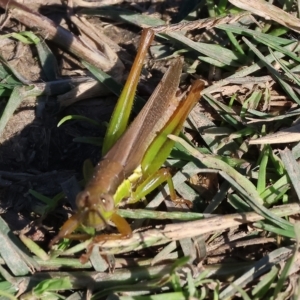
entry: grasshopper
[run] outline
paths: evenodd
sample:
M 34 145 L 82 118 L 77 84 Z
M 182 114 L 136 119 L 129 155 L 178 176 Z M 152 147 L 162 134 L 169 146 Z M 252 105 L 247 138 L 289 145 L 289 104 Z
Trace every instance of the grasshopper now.
M 50 246 L 62 238 L 70 236 L 79 226 L 93 227 L 98 231 L 106 227 L 108 221 L 114 222 L 120 234 L 105 234 L 94 236 L 92 244 L 107 240 L 128 238 L 133 234 L 130 226 L 125 219 L 118 215 L 117 208 L 121 201 L 129 198 L 129 204 L 138 201 L 166 180 L 169 184 L 171 199 L 178 202 L 170 173 L 161 167 L 169 155 L 175 142 L 167 138 L 168 134 L 179 135 L 184 122 L 193 107 L 200 97 L 200 93 L 204 86 L 203 81 L 197 80 L 193 83 L 188 95 L 185 99 L 180 101 L 175 95 L 178 87 L 183 63 L 181 58 L 174 59 L 161 81 L 141 111 L 125 132 L 145 55 L 154 37 L 154 32 L 150 29 L 144 29 L 139 49 L 126 83 L 116 106 L 105 137 L 103 151 L 104 156 L 96 166 L 93 175 L 82 192 L 77 195 L 76 202 L 78 210 L 72 217 L 65 222 L 58 234 L 50 243 Z

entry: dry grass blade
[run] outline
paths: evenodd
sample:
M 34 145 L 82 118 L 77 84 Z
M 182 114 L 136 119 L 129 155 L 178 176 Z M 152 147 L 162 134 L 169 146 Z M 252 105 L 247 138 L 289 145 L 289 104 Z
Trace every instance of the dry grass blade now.
M 83 7 L 95 7 L 97 8 L 103 6 L 115 5 L 116 4 L 121 3 L 125 0 L 104 0 L 89 2 L 81 0 L 75 0 L 73 1 L 76 6 Z
M 296 32 L 300 33 L 299 19 L 279 8 L 267 2 L 258 0 L 228 0 L 235 6 L 245 10 L 262 17 L 268 20 L 272 20 Z
M 298 196 L 298 202 L 300 199 L 300 192 L 299 183 L 298 185 L 300 178 L 300 170 L 296 160 L 295 159 L 292 153 L 289 149 L 285 149 L 281 151 L 280 150 L 280 154 L 286 169 L 289 177 L 291 181 Z
M 274 144 L 289 143 L 296 142 L 300 141 L 300 125 L 296 125 L 291 127 L 277 132 L 278 133 L 270 134 L 268 135 L 254 140 L 250 140 L 248 144 Z

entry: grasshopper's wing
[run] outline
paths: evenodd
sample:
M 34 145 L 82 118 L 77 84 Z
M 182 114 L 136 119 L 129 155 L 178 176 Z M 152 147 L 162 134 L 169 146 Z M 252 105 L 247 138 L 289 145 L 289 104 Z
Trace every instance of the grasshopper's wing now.
M 167 123 L 148 148 L 148 149 L 141 163 L 144 177 L 147 177 L 152 174 L 156 172 L 162 165 L 165 161 L 169 155 L 173 147 L 175 142 L 167 137 L 169 134 L 178 135 L 183 127 L 183 124 L 191 110 L 200 98 L 200 94 L 204 87 L 204 82 L 200 80 L 196 80 L 193 84 L 189 93 L 185 100 L 181 101 L 169 122 Z
M 124 166 L 124 171 L 126 176 L 132 173 L 133 170 L 137 168 L 145 154 L 149 146 L 161 130 L 171 119 L 179 104 L 175 96 L 176 91 L 178 87 L 182 68 L 182 60 L 179 58 L 173 61 L 163 78 L 142 110 L 123 135 L 115 144 L 109 152 L 105 155 L 104 159 L 106 159 L 117 162 Z

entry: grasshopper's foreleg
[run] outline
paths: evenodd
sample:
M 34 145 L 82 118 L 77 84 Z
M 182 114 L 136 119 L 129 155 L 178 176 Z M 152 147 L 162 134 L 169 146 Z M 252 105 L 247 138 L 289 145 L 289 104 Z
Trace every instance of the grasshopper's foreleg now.
M 111 221 L 115 224 L 119 232 L 118 234 L 102 234 L 94 237 L 91 243 L 88 247 L 87 249 L 87 253 L 82 255 L 80 258 L 80 262 L 84 264 L 88 261 L 92 252 L 94 245 L 103 242 L 110 240 L 114 240 L 125 239 L 130 238 L 132 235 L 132 230 L 130 226 L 126 220 L 122 217 L 116 213 L 114 213 L 111 217 Z

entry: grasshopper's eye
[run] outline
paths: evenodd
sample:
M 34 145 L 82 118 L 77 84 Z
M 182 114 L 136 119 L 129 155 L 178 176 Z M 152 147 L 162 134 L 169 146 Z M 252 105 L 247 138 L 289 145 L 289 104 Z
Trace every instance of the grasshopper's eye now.
M 103 206 L 104 210 L 108 211 L 112 211 L 114 208 L 114 200 L 112 195 L 110 194 L 101 194 L 100 198 Z
M 89 199 L 90 197 L 90 193 L 87 191 L 83 191 L 79 193 L 76 198 L 76 204 L 79 209 L 82 209 L 88 206 Z

